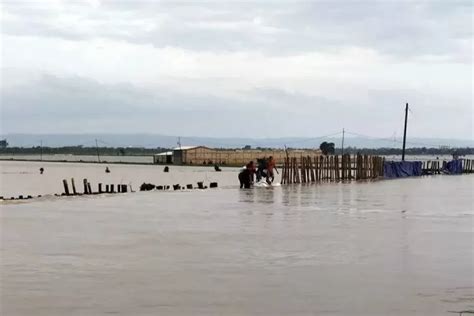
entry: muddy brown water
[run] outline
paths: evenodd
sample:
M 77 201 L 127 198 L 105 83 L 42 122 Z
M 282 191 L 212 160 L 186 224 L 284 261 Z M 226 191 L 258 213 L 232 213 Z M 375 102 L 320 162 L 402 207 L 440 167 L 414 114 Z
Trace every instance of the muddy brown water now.
M 474 244 L 473 175 L 440 176 L 361 183 L 334 183 L 239 190 L 235 184 L 237 169 L 228 169 L 219 174 L 200 169 L 176 169 L 166 176 L 152 166 L 113 166 L 110 176 L 117 180 L 136 182 L 146 177 L 159 180 L 196 180 L 207 176 L 223 184 L 218 190 L 174 192 L 138 192 L 133 194 L 59 198 L 49 196 L 26 202 L 2 202 L 0 210 L 1 247 L 0 315 L 337 315 L 452 315 L 449 311 L 474 310 Z M 46 168 L 47 177 L 39 178 L 36 163 L 2 163 L 2 190 L 49 193 L 61 190 L 60 179 L 65 175 L 86 176 L 95 181 L 104 178 L 101 166 L 58 164 Z

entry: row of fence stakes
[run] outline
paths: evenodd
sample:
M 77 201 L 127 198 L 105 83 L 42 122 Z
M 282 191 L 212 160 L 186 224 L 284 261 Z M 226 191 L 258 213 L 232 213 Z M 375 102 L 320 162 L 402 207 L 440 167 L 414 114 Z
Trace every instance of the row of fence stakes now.
M 68 181 L 64 178 L 63 181 L 64 193 L 62 194 L 67 196 L 72 195 L 80 195 L 84 194 L 85 195 L 97 194 L 110 193 L 127 193 L 129 185 L 125 184 L 117 184 L 117 187 L 113 184 L 105 184 L 105 191 L 102 183 L 98 183 L 98 190 L 95 192 L 93 192 L 91 184 L 87 179 L 83 179 L 83 193 L 78 193 L 76 189 L 75 182 L 74 178 L 71 178 L 71 187 L 72 191 L 70 191 Z M 130 191 L 133 192 L 133 191 L 130 185 Z M 117 191 L 114 189 L 117 188 Z
M 352 156 L 346 153 L 345 155 L 323 156 L 312 157 L 308 156 L 286 158 L 284 162 L 282 174 L 282 184 L 301 183 L 309 183 L 327 181 L 366 180 L 373 179 L 383 176 L 383 168 L 384 158 L 379 156 L 359 155 Z

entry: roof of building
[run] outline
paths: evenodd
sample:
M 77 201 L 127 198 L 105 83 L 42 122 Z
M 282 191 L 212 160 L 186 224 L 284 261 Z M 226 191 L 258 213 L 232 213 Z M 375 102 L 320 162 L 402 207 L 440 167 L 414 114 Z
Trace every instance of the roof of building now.
M 181 146 L 179 147 L 173 148 L 173 150 L 188 150 L 198 148 L 208 148 L 205 146 Z
M 154 155 L 157 156 L 166 156 L 171 155 L 174 153 L 171 151 L 167 151 L 169 152 L 164 152 L 156 154 Z

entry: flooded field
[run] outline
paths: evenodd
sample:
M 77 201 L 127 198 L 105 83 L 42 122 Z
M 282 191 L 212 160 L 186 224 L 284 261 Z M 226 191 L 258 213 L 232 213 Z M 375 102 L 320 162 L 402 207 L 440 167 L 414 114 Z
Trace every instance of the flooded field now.
M 68 155 L 64 154 L 46 155 L 41 156 L 37 155 L 14 155 L 2 154 L 0 156 L 0 160 L 17 160 L 40 161 L 41 159 L 45 161 L 66 162 L 91 162 L 96 163 L 98 160 L 97 156 L 93 155 L 74 155 L 70 154 Z M 128 163 L 151 164 L 153 163 L 153 156 L 110 156 L 102 155 L 100 158 L 102 162 L 115 163 Z M 452 160 L 452 155 L 407 155 L 406 160 L 416 160 L 423 161 L 440 159 L 439 160 Z M 392 160 L 396 161 L 401 160 L 401 155 L 388 155 L 384 157 L 388 160 Z M 474 159 L 474 155 L 468 155 L 461 157 L 467 159 Z
M 97 162 L 99 158 L 95 155 L 77 155 L 69 154 L 39 155 L 8 155 L 4 154 L 0 155 L 0 159 L 5 160 L 29 160 L 36 161 L 34 160 L 55 161 L 82 162 Z M 100 162 L 119 163 L 146 163 L 153 164 L 153 156 L 150 155 L 146 156 L 111 156 L 104 155 L 100 156 Z
M 111 166 L 111 174 L 104 174 L 104 165 L 42 163 L 46 174 L 39 175 L 39 163 L 1 162 L 1 195 L 62 193 L 62 178 L 88 178 L 96 189 L 97 182 L 130 183 L 135 189 L 142 181 L 164 184 L 218 181 L 221 188 L 215 190 L 174 192 L 140 192 L 127 194 L 61 198 L 47 197 L 25 202 L 3 202 L 0 211 L 1 244 L 0 315 L 7 315 L 370 315 L 454 315 L 450 311 L 474 310 L 474 240 L 473 175 L 439 176 L 360 183 L 334 183 L 239 190 L 236 183 L 237 169 L 225 169 L 219 174 L 211 168 L 172 167 L 168 175 L 158 166 Z
M 144 182 L 160 185 L 168 185 L 179 184 L 183 185 L 190 184 L 196 185 L 198 181 L 203 181 L 207 184 L 217 181 L 220 186 L 233 186 L 239 183 L 237 177 L 239 168 L 222 168 L 222 172 L 216 172 L 213 166 L 205 167 L 192 167 L 170 166 L 170 173 L 163 172 L 164 166 L 160 165 L 114 165 L 87 163 L 29 162 L 17 161 L 0 161 L 0 196 L 8 197 L 21 195 L 55 194 L 64 192 L 62 180 L 74 178 L 78 190 L 82 193 L 82 180 L 86 177 L 91 184 L 93 191 L 98 191 L 97 183 L 110 184 L 130 184 L 133 189 L 138 191 L 140 185 Z M 105 169 L 108 165 L 111 172 L 105 174 Z M 40 167 L 44 167 L 44 173 L 40 174 Z

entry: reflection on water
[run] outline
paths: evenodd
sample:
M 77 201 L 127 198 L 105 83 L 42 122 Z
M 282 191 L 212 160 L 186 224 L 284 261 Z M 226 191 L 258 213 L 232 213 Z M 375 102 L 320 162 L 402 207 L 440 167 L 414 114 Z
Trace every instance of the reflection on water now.
M 27 203 L 3 205 L 0 212 L 2 245 L 1 284 L 2 315 L 90 315 L 113 314 L 136 315 L 381 315 L 447 315 L 447 311 L 474 309 L 473 221 L 472 176 L 443 176 L 360 183 L 334 183 L 315 185 L 297 185 L 239 190 L 235 184 L 235 172 L 223 172 L 220 179 L 230 183 L 216 190 L 176 192 L 147 192 L 110 196 L 77 197 L 61 199 L 41 199 Z M 186 171 L 174 176 L 192 177 Z

